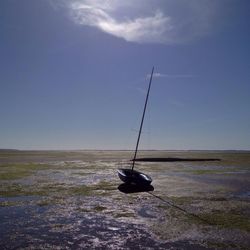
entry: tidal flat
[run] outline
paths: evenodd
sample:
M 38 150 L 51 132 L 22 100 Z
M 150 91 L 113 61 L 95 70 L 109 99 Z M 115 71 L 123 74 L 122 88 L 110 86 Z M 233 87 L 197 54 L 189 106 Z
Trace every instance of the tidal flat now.
M 158 157 L 195 158 L 205 159 L 212 158 L 221 159 L 218 161 L 136 162 L 135 168 L 151 176 L 153 180 L 151 190 L 124 191 L 122 184 L 117 174 L 116 169 L 130 167 L 133 152 L 127 151 L 35 151 L 1 150 L 0 156 L 0 249 L 151 249 L 249 249 L 250 243 L 250 152 L 246 151 L 142 151 L 138 153 L 138 157 Z

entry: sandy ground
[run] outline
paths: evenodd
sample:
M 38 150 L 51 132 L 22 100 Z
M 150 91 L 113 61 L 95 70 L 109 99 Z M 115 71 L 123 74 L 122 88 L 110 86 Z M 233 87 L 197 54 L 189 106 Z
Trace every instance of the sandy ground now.
M 174 151 L 148 151 L 140 152 L 140 157 L 221 158 L 220 162 L 141 162 L 136 164 L 136 169 L 149 175 L 153 178 L 152 186 L 149 190 L 126 189 L 119 179 L 116 172 L 117 168 L 129 167 L 132 153 L 127 151 L 0 151 L 0 249 L 7 249 L 124 249 L 249 249 L 250 241 L 250 152 Z

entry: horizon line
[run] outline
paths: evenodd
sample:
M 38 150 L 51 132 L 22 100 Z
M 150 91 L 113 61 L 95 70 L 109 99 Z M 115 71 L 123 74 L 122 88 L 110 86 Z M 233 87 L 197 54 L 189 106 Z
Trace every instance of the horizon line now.
M 134 149 L 99 149 L 97 148 L 93 149 L 89 148 L 81 149 L 43 149 L 26 149 L 8 148 L 0 148 L 0 151 L 132 151 L 133 153 Z M 138 151 L 250 151 L 250 149 L 141 149 Z

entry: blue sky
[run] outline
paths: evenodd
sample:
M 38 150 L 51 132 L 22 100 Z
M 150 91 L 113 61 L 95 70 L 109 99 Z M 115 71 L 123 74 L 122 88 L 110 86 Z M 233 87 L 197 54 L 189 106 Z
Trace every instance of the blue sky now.
M 36 0 L 0 0 L 0 148 L 33 149 L 133 149 L 135 144 L 148 82 L 148 76 L 154 64 L 155 72 L 140 148 L 151 149 L 250 149 L 250 23 L 250 2 L 246 0 L 177 0 L 129 0 L 125 1 L 117 0 L 102 1 L 98 0 Z

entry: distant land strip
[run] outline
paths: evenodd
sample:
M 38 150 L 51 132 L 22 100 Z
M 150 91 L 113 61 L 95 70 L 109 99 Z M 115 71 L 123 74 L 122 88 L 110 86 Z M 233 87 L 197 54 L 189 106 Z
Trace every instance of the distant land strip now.
M 170 157 L 166 158 L 138 158 L 133 160 L 133 159 L 130 161 L 134 161 L 151 162 L 180 162 L 187 161 L 185 162 L 207 161 L 221 161 L 221 159 L 215 158 L 179 158 L 173 157 Z

